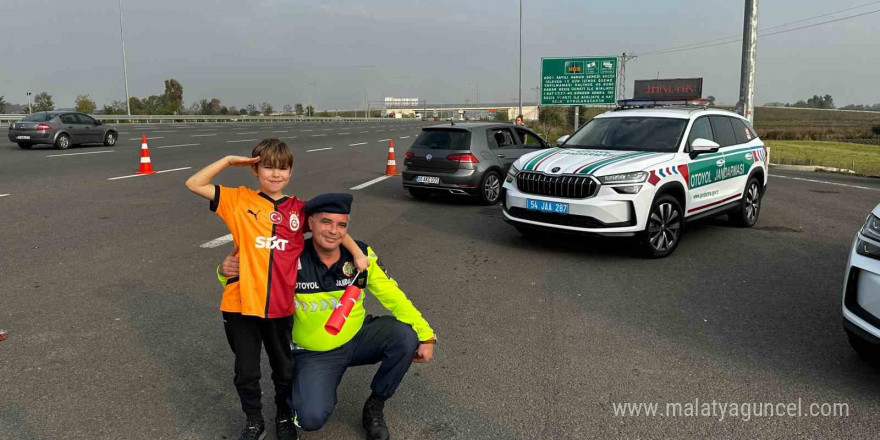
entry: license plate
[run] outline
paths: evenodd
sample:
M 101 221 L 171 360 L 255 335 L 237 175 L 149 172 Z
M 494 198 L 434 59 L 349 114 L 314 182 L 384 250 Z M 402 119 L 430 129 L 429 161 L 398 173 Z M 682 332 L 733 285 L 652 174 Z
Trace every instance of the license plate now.
M 569 204 L 556 202 L 527 199 L 527 209 L 529 210 L 562 214 L 568 214 L 569 210 Z
M 439 177 L 427 176 L 417 176 L 413 179 L 418 183 L 434 184 L 438 184 L 440 183 L 440 179 Z
M 18 137 L 17 135 L 17 139 L 22 140 L 30 140 L 30 136 L 19 135 Z

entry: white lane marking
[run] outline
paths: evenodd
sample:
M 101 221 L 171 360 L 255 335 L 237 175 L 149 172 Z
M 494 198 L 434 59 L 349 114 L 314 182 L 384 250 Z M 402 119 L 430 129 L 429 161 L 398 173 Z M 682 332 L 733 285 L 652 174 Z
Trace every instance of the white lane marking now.
M 211 136 L 215 136 L 218 134 L 198 134 L 196 135 L 191 135 L 191 137 L 200 137 Z
M 332 149 L 332 147 L 328 147 L 326 148 L 322 148 L 318 149 L 308 150 L 306 151 L 307 153 L 310 152 L 326 150 L 328 150 Z
M 207 129 L 198 129 L 195 131 L 217 131 L 214 129 L 210 129 L 211 128 Z
M 357 143 L 349 144 L 349 146 L 350 146 L 366 145 L 368 143 L 366 142 L 360 142 L 362 143 Z
M 164 139 L 164 137 L 146 137 L 147 140 L 158 139 Z M 142 140 L 142 138 L 132 138 L 127 140 L 131 141 L 138 140 Z
M 393 140 L 391 139 L 384 139 L 377 141 L 378 142 L 385 142 Z
M 817 180 L 787 176 L 783 176 L 771 174 L 771 177 L 774 177 L 787 179 L 826 184 L 847 187 L 868 190 L 876 191 L 880 191 L 880 189 L 876 188 L 855 185 L 833 182 Z
M 278 131 L 273 131 L 273 133 L 286 133 L 289 131 L 287 130 L 282 130 Z
M 334 129 L 331 128 L 326 128 L 321 130 L 325 131 L 330 131 Z
M 314 131 L 313 129 L 310 129 L 306 130 L 300 130 L 303 132 L 309 132 Z
M 207 242 L 200 245 L 201 248 L 214 248 L 228 243 L 234 241 L 231 233 L 226 235 Z
M 310 136 L 314 137 L 322 137 L 327 135 L 325 134 L 315 134 Z
M 109 178 L 106 180 L 116 180 L 129 178 L 134 177 L 139 177 L 149 175 L 147 174 L 136 174 L 135 175 L 131 175 Z M 183 168 L 170 169 L 168 170 L 156 171 L 156 174 L 158 174 L 177 171 L 190 169 L 193 167 L 181 167 Z
M 404 137 L 399 137 L 399 139 L 406 139 L 410 137 L 411 136 L 402 136 Z
M 130 133 L 128 132 L 118 132 L 119 135 L 126 134 Z
M 233 140 L 225 141 L 228 143 L 247 142 L 257 141 L 257 139 L 244 139 L 242 140 Z
M 83 155 L 92 154 L 109 153 L 115 151 L 113 150 L 103 150 L 101 151 L 86 152 L 76 153 L 58 154 L 45 156 L 46 157 L 57 157 L 68 156 Z
M 281 137 L 281 139 L 293 139 L 298 137 L 296 136 L 284 136 L 286 137 Z
M 153 133 L 170 133 L 177 132 L 180 130 L 164 130 L 160 131 L 153 131 Z
M 367 133 L 370 131 L 362 131 L 357 133 L 359 133 L 360 134 Z
M 11 194 L 0 194 L 0 198 L 1 197 L 9 196 Z
M 185 144 L 173 145 L 154 147 L 158 149 L 167 148 L 172 148 L 181 147 L 194 146 L 201 145 L 198 143 L 193 143 L 189 144 Z
M 380 177 L 379 177 L 364 183 L 351 188 L 349 189 L 352 190 L 358 190 L 362 189 L 379 182 L 388 178 L 392 176 L 382 176 Z
M 254 134 L 258 132 L 242 132 L 240 133 L 236 133 L 234 134 L 239 135 Z
M 348 135 L 352 134 L 349 132 L 345 132 L 347 133 L 338 133 L 338 135 Z

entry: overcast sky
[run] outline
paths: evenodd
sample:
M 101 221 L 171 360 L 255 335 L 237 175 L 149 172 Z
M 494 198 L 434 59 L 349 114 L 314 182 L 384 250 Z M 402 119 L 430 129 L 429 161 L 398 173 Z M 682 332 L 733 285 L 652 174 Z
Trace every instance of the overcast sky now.
M 429 103 L 476 101 L 511 101 L 517 97 L 518 41 L 518 0 L 379 0 L 361 1 L 249 0 L 124 0 L 124 21 L 129 83 L 132 97 L 163 93 L 163 79 L 174 78 L 183 83 L 185 104 L 214 97 L 237 107 L 268 101 L 279 109 L 286 103 L 314 101 L 318 109 L 361 107 L 365 86 L 369 100 L 378 102 L 385 96 L 426 98 Z M 704 77 L 704 96 L 713 95 L 722 103 L 735 103 L 738 95 L 741 43 L 666 54 L 648 53 L 742 34 L 743 0 L 629 0 L 607 1 L 565 0 L 524 0 L 523 37 L 523 101 L 535 101 L 542 57 L 618 55 L 624 52 L 644 55 L 627 65 L 628 96 L 634 79 Z M 89 94 L 100 106 L 125 96 L 121 54 L 118 0 L 2 0 L 0 23 L 6 42 L 0 48 L 0 94 L 13 103 L 26 103 L 25 91 L 49 91 L 58 107 L 72 107 L 77 94 Z M 880 102 L 880 13 L 758 39 L 756 102 L 792 102 L 817 94 L 832 94 L 837 105 Z M 869 3 L 871 0 L 759 0 L 759 29 Z M 880 1 L 868 6 L 796 25 L 802 25 L 880 9 Z

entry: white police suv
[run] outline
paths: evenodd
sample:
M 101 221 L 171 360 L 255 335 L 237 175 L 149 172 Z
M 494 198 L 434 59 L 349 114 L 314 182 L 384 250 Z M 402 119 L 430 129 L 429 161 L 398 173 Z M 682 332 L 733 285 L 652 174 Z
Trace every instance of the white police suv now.
M 728 111 L 707 108 L 708 100 L 696 99 L 673 106 L 658 107 L 655 103 L 621 101 L 618 109 L 597 116 L 555 148 L 524 155 L 512 165 L 503 184 L 503 218 L 524 233 L 542 229 L 611 236 L 636 236 L 647 257 L 657 258 L 669 256 L 679 244 L 684 222 L 725 213 L 737 225 L 749 227 L 756 223 L 768 178 L 766 149 L 747 119 Z
M 842 308 L 844 320 L 844 328 L 851 346 L 861 355 L 869 359 L 880 359 L 880 205 L 878 205 L 868 217 L 865 223 L 855 237 L 845 273 Z

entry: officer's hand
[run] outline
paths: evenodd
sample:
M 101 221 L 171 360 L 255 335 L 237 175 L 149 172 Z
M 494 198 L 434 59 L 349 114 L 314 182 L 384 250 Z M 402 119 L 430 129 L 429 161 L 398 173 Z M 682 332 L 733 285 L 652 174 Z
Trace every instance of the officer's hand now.
M 239 266 L 238 249 L 236 248 L 227 256 L 225 258 L 221 264 L 220 273 L 224 276 L 228 278 L 239 277 Z
M 412 362 L 419 363 L 424 363 L 429 361 L 433 356 L 434 344 L 430 343 L 420 343 L 418 347 L 415 355 Z

